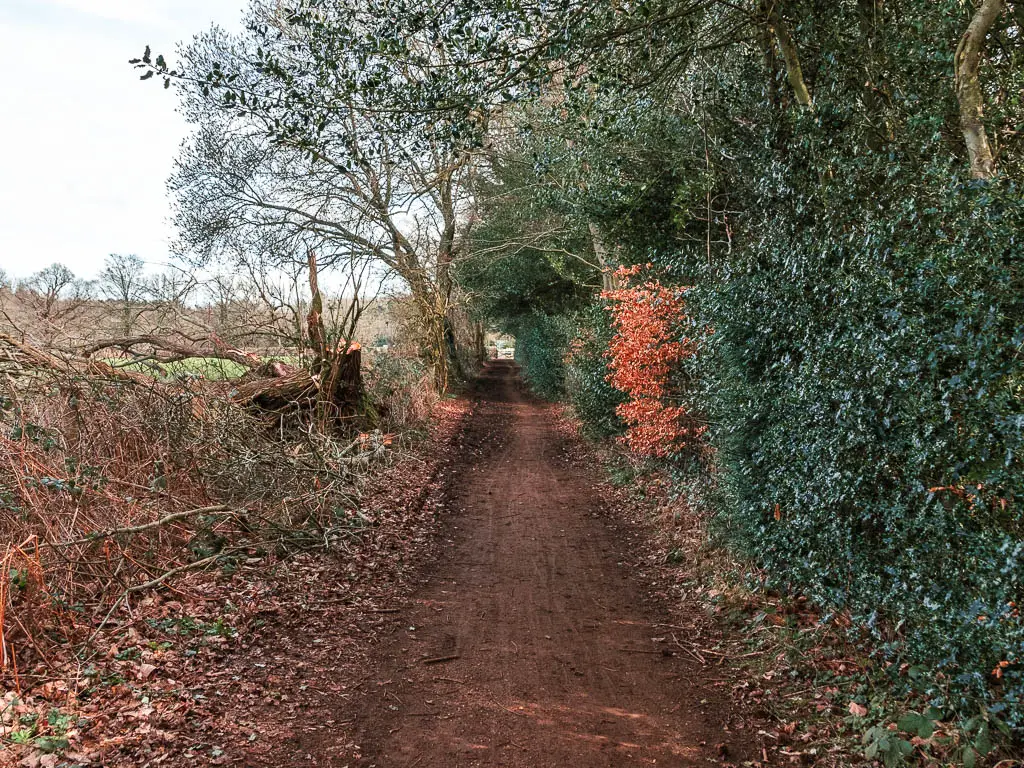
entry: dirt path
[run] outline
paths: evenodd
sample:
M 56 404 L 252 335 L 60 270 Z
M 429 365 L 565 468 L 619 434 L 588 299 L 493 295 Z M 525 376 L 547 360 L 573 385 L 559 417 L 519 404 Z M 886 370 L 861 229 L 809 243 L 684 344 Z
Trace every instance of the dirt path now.
M 345 704 L 339 720 L 357 728 L 364 766 L 436 768 L 488 765 L 513 767 L 698 766 L 737 761 L 744 750 L 723 729 L 727 715 L 722 693 L 705 679 L 714 675 L 651 640 L 669 631 L 657 625 L 670 620 L 645 602 L 641 586 L 621 558 L 621 545 L 599 514 L 592 470 L 570 462 L 549 408 L 522 396 L 512 363 L 491 363 L 479 383 L 480 402 L 464 436 L 468 445 L 482 449 L 449 485 L 450 542 L 390 639 L 378 646 L 377 665 L 360 697 Z M 298 745 L 308 756 L 328 755 L 330 735 L 321 732 Z

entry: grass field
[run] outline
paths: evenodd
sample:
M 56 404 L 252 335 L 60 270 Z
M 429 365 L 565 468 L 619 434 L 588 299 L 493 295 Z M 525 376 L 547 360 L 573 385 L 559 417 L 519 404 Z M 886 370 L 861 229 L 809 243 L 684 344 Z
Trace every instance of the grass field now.
M 158 364 L 152 361 L 138 362 L 119 359 L 106 359 L 107 363 L 121 369 L 151 375 L 160 380 L 168 380 L 181 377 L 198 376 L 211 380 L 225 380 L 239 378 L 248 370 L 240 364 L 226 359 L 208 357 L 195 357 L 172 362 Z

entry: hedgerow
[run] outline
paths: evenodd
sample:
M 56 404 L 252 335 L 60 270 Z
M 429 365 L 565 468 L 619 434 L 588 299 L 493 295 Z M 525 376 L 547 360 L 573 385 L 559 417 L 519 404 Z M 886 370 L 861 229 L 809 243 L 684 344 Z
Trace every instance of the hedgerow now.
M 763 564 L 774 585 L 806 592 L 823 604 L 847 612 L 888 641 L 895 652 L 940 670 L 966 695 L 990 699 L 993 712 L 1022 725 L 1024 631 L 1017 608 L 1024 591 L 1024 528 L 1020 510 L 1022 487 L 1021 344 L 1024 339 L 1024 293 L 1016 235 L 1024 209 L 1017 188 L 978 189 L 951 185 L 926 209 L 914 206 L 859 227 L 851 242 L 829 242 L 824 223 L 790 234 L 782 221 L 769 231 L 786 235 L 763 239 L 747 272 L 703 294 L 702 307 L 717 331 L 707 340 L 703 402 L 717 431 L 724 490 L 719 508 L 731 542 Z
M 542 397 L 554 400 L 563 398 L 565 391 L 565 353 L 568 343 L 568 324 L 564 318 L 537 312 L 519 319 L 513 331 L 516 338 L 515 358 L 521 367 L 522 376 L 532 390 Z
M 619 405 L 624 402 L 624 394 L 609 383 L 609 359 L 607 353 L 614 334 L 609 321 L 606 302 L 595 302 L 574 316 L 573 328 L 575 335 L 570 341 L 566 357 L 566 390 L 568 399 L 588 434 L 594 437 L 608 437 L 620 435 L 624 428 L 617 412 Z

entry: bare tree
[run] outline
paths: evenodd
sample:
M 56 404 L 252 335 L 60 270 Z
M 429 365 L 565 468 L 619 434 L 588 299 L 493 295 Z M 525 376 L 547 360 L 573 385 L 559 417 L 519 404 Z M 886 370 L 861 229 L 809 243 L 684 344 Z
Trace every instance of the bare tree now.
M 153 323 L 158 331 L 179 331 L 194 324 L 194 318 L 186 311 L 189 301 L 197 289 L 198 282 L 195 276 L 188 271 L 171 266 L 147 279 L 147 293 L 153 305 Z
M 66 331 L 66 325 L 79 314 L 90 298 L 91 286 L 88 282 L 78 279 L 68 267 L 60 263 L 56 262 L 31 276 L 20 285 L 18 294 L 22 301 L 30 310 L 39 326 L 38 330 L 46 344 L 52 344 L 55 338 Z
M 231 332 L 232 318 L 233 311 L 240 309 L 242 294 L 240 283 L 240 277 L 231 271 L 219 271 L 203 284 L 203 292 L 208 301 L 209 323 L 221 337 L 227 338 Z
M 77 279 L 73 272 L 64 265 L 56 262 L 34 274 L 25 281 L 24 285 L 39 296 L 40 300 L 39 306 L 42 317 L 47 318 L 54 312 L 58 302 L 70 294 Z
M 440 390 L 447 388 L 451 334 L 449 316 L 454 287 L 453 264 L 461 244 L 457 234 L 470 206 L 467 181 L 474 169 L 474 153 L 426 134 L 406 135 L 368 106 L 325 91 L 324 100 L 336 99 L 336 108 L 325 120 L 316 149 L 270 137 L 260 118 L 221 107 L 201 89 L 184 89 L 184 111 L 198 129 L 182 152 L 170 186 L 179 203 L 177 221 L 185 250 L 204 259 L 238 253 L 261 269 L 267 264 L 288 274 L 305 263 L 308 250 L 315 251 L 320 271 L 346 274 L 345 282 L 357 282 L 375 262 L 404 281 L 417 309 L 422 346 Z M 184 52 L 190 71 L 205 71 L 226 51 L 242 50 L 216 30 L 200 38 Z M 305 32 L 269 16 L 265 23 L 280 25 L 283 49 L 303 50 Z
M 100 275 L 98 284 L 100 295 L 105 299 L 115 304 L 118 317 L 119 332 L 126 337 L 135 333 L 139 319 L 148 309 L 146 301 L 149 287 L 144 274 L 145 265 L 141 258 L 134 255 L 111 254 L 106 260 Z
M 372 260 L 356 256 L 346 261 L 322 239 L 309 236 L 297 240 L 297 244 L 305 247 L 304 259 L 297 254 L 283 255 L 258 248 L 221 254 L 215 275 L 207 288 L 220 322 L 217 333 L 253 343 L 270 344 L 293 351 L 301 357 L 316 350 L 310 337 L 308 318 L 313 300 L 311 269 L 316 272 L 316 283 L 322 282 L 320 315 L 327 345 L 332 349 L 345 349 L 352 343 L 362 312 L 376 300 L 386 277 Z M 333 257 L 326 261 L 320 254 L 325 251 Z

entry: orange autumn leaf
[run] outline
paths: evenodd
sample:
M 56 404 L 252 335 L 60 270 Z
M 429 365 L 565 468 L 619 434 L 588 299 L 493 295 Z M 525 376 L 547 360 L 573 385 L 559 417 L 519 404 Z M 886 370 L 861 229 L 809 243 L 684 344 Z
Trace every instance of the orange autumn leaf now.
M 603 292 L 602 297 L 608 300 L 615 334 L 606 353 L 610 361 L 607 379 L 611 385 L 628 396 L 628 400 L 617 407 L 616 412 L 627 426 L 625 441 L 637 454 L 662 457 L 677 453 L 702 434 L 707 429 L 693 424 L 687 409 L 670 403 L 672 373 L 681 361 L 694 354 L 696 346 L 691 339 L 680 336 L 680 324 L 686 317 L 683 295 L 686 289 L 666 287 L 656 280 L 630 286 L 630 278 L 640 273 L 641 266 L 620 267 L 615 273 L 624 287 Z

